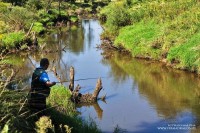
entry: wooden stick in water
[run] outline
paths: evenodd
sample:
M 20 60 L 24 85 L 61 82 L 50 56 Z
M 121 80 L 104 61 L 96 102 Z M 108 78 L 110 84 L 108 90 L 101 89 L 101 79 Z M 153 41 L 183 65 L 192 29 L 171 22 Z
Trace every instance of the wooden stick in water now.
M 72 92 L 74 89 L 74 67 L 70 67 L 70 81 L 69 88 Z

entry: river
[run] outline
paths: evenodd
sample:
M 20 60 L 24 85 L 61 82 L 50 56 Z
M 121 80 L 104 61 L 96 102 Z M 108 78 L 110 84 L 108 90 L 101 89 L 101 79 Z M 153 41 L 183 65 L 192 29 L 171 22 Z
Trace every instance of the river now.
M 103 89 L 100 93 L 99 97 L 106 95 L 106 101 L 98 100 L 98 104 L 80 106 L 76 109 L 82 114 L 80 116 L 84 119 L 89 120 L 92 118 L 103 132 L 112 132 L 118 129 L 123 132 L 134 133 L 157 133 L 170 132 L 181 133 L 196 132 L 200 131 L 199 127 L 200 123 L 200 80 L 194 74 L 169 68 L 161 63 L 143 60 L 134 59 L 119 53 L 113 53 L 112 58 L 106 60 L 102 55 L 103 51 L 95 47 L 101 44 L 100 36 L 103 30 L 97 20 L 83 20 L 78 27 L 73 26 L 65 30 L 57 30 L 56 32 L 44 37 L 44 43 L 50 48 L 39 54 L 37 53 L 29 54 L 21 61 L 21 57 L 15 57 L 16 62 L 21 62 L 26 65 L 20 73 L 26 77 L 25 79 L 30 82 L 30 77 L 33 70 L 33 66 L 38 66 L 39 61 L 42 57 L 46 57 L 50 59 L 52 64 L 56 67 L 58 73 L 63 81 L 69 79 L 69 69 L 72 65 L 75 69 L 75 79 L 96 78 L 102 77 Z M 82 87 L 81 92 L 84 93 L 92 93 L 95 87 L 97 79 L 89 79 L 87 80 L 80 80 L 75 82 L 76 86 L 78 84 Z M 58 80 L 53 73 L 49 72 L 50 78 L 53 82 Z M 58 49 L 58 53 L 54 51 Z M 63 51 L 59 52 L 61 48 Z

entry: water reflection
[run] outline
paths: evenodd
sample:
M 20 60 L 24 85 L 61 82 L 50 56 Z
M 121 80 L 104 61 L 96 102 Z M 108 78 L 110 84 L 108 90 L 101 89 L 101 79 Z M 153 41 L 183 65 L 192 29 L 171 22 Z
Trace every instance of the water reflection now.
M 109 62 L 112 67 L 112 73 L 114 73 L 116 78 L 115 79 L 117 83 L 119 79 L 122 80 L 125 78 L 121 75 L 126 73 L 126 74 L 132 77 L 137 84 L 139 93 L 141 95 L 148 100 L 149 104 L 157 111 L 158 116 L 167 119 L 177 119 L 176 117 L 182 113 L 180 112 L 190 111 L 198 117 L 195 121 L 199 121 L 199 117 L 200 113 L 199 111 L 200 107 L 199 105 L 200 95 L 200 85 L 199 87 L 200 80 L 193 74 L 176 70 L 173 70 L 160 63 L 152 63 L 149 61 L 133 59 L 128 59 L 127 57 L 121 56 L 116 52 L 115 55 Z M 198 125 L 200 124 L 195 123 Z
M 93 107 L 95 111 L 96 112 L 99 119 L 101 120 L 103 115 L 103 109 L 99 106 L 98 101 L 97 103 L 93 103 L 89 104 L 89 103 L 80 104 L 75 107 L 79 108 L 84 107 L 89 107 L 87 108 Z

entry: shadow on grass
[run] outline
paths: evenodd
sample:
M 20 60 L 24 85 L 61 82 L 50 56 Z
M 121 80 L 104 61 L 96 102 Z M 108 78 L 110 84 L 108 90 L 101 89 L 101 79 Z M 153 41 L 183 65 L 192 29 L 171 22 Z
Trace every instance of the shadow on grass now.
M 50 118 L 54 127 L 54 131 L 49 129 L 47 133 L 66 133 L 66 130 L 65 125 L 66 125 L 71 128 L 71 132 L 74 133 L 99 133 L 101 132 L 98 128 L 96 124 L 92 119 L 88 121 L 85 121 L 76 115 L 71 115 L 64 111 L 56 108 L 50 108 L 45 111 L 46 116 Z M 22 117 L 18 117 L 20 116 L 13 117 L 13 122 L 9 122 L 8 125 L 8 131 L 11 132 L 17 132 L 15 131 L 22 133 L 35 133 L 37 132 L 37 128 L 36 123 L 42 116 L 43 115 L 36 115 L 33 113 L 29 111 L 27 114 Z M 0 132 L 2 129 L 0 128 L 1 129 Z
M 83 121 L 82 119 L 75 115 L 74 116 L 70 116 L 65 114 L 61 112 L 56 110 L 57 109 L 50 109 L 48 113 L 49 117 L 51 118 L 52 122 L 55 127 L 55 132 L 58 133 L 62 133 L 63 128 L 60 128 L 61 124 L 62 126 L 67 125 L 71 128 L 72 128 L 72 133 L 99 133 L 101 132 L 97 127 L 96 123 L 92 120 L 88 121 Z

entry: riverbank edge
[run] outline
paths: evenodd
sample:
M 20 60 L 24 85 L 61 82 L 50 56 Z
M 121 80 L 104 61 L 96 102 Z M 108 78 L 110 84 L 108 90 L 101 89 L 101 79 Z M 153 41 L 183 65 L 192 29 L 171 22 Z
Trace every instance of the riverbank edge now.
M 107 58 L 112 58 L 111 54 L 108 53 L 112 51 L 112 50 L 128 54 L 128 55 L 132 57 L 130 58 L 135 58 L 140 59 L 151 61 L 155 63 L 156 62 L 160 62 L 164 64 L 165 66 L 170 67 L 174 69 L 181 70 L 179 71 L 184 71 L 192 73 L 198 77 L 199 79 L 200 77 L 200 73 L 199 73 L 195 71 L 193 71 L 189 69 L 178 67 L 177 67 L 175 63 L 173 64 L 174 63 L 169 63 L 166 58 L 158 59 L 142 56 L 133 56 L 129 50 L 124 47 L 120 45 L 119 46 L 115 46 L 113 40 L 112 42 L 112 38 L 109 38 L 109 36 L 106 37 L 103 37 L 101 38 L 102 42 L 100 46 L 98 47 L 101 48 L 104 50 L 104 57 Z

